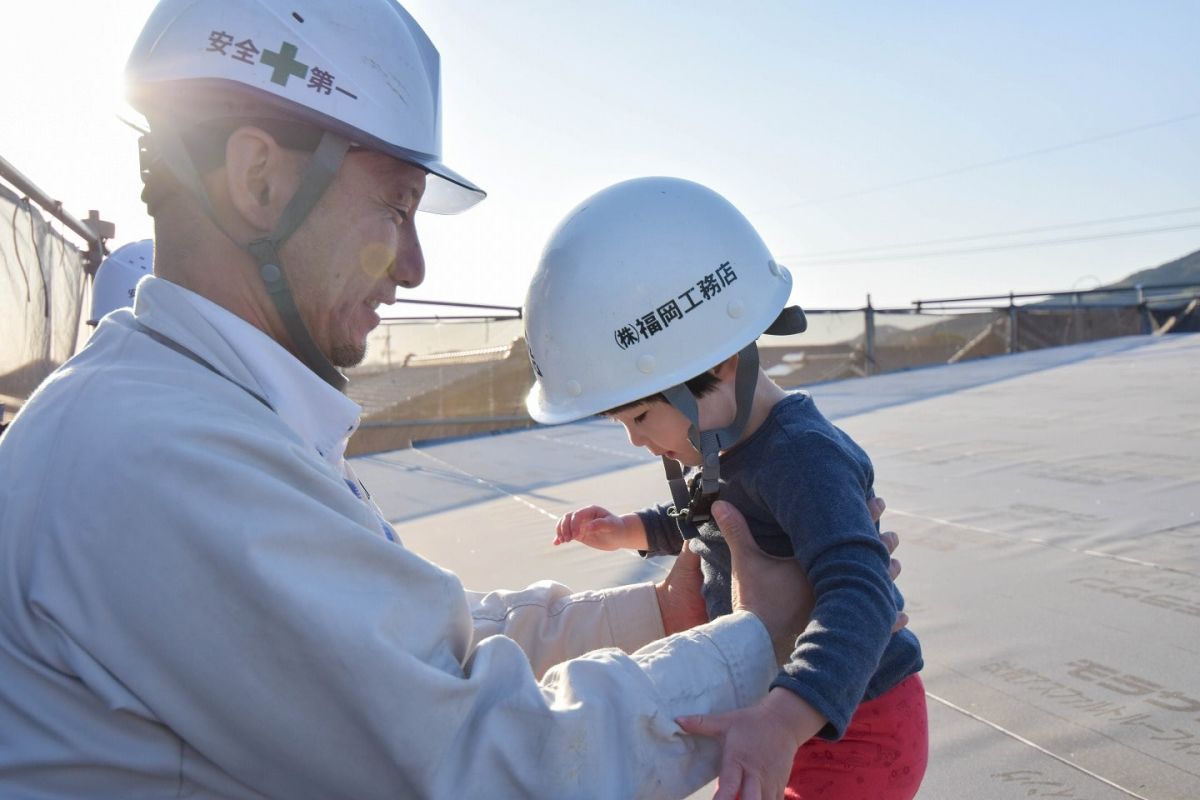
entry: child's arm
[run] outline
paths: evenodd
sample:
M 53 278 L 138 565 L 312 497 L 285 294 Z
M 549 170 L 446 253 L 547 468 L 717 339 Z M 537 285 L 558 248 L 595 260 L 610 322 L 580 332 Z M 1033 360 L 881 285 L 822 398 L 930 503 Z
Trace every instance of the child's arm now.
M 791 773 L 797 750 L 824 727 L 828 720 L 797 695 L 783 688 L 775 688 L 755 706 L 719 715 L 701 715 L 678 718 L 677 723 L 688 733 L 721 738 L 722 752 L 717 797 L 749 796 L 755 786 L 760 791 L 753 796 L 782 797 Z
M 633 549 L 648 550 L 648 543 L 645 527 L 636 512 L 618 516 L 599 506 L 590 506 L 565 514 L 557 523 L 554 546 L 574 540 L 599 550 Z
M 920 649 L 911 633 L 900 633 L 895 641 L 892 632 L 903 602 L 888 572 L 890 558 L 865 499 L 873 482 L 873 468 L 863 452 L 835 431 L 805 430 L 799 434 L 775 437 L 756 463 L 754 472 L 745 476 L 770 516 L 791 541 L 795 558 L 804 569 L 813 589 L 815 601 L 811 622 L 797 642 L 797 648 L 772 686 L 789 690 L 821 713 L 829 723 L 818 735 L 833 740 L 841 737 L 879 667 L 883 653 L 894 640 L 896 659 L 889 663 L 888 670 L 920 669 Z

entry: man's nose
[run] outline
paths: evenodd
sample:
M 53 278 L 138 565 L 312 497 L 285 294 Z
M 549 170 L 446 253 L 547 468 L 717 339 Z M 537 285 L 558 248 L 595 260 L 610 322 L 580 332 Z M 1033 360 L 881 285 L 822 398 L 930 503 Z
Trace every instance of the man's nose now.
M 425 274 L 425 265 L 422 247 L 414 231 L 411 237 L 406 237 L 397 250 L 396 258 L 392 266 L 391 276 L 398 285 L 408 289 L 415 288 L 423 282 Z

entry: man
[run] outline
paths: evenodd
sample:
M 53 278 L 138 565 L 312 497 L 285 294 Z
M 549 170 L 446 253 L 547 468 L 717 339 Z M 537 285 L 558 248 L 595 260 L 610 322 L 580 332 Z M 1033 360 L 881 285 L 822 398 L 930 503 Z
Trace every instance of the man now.
M 87 348 L 41 385 L 0 443 L 0 793 L 16 797 L 668 797 L 685 795 L 716 775 L 718 743 L 682 734 L 676 716 L 728 712 L 760 699 L 804 619 L 807 595 L 796 573 L 756 552 L 732 509 L 717 505 L 734 547 L 735 572 L 750 577 L 732 616 L 656 642 L 697 622 L 694 560 L 662 583 L 573 595 L 557 584 L 479 597 L 398 541 L 341 456 L 360 409 L 340 392 L 342 368 L 360 360 L 379 305 L 422 280 L 424 265 L 413 221 L 417 208 L 454 213 L 482 198 L 481 190 L 440 163 L 438 55 L 417 24 L 391 0 L 299 4 L 165 0 L 150 17 L 128 64 L 132 99 L 151 121 L 145 161 L 146 199 L 155 218 L 155 274 L 141 282 L 134 307 L 105 317 Z

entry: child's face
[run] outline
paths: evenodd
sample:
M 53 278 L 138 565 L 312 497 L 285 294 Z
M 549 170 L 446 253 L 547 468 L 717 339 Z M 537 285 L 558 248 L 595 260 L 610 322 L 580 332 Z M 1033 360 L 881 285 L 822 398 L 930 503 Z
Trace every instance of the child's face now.
M 701 456 L 687 437 L 690 423 L 686 416 L 668 403 L 654 399 L 612 415 L 625 427 L 630 442 L 635 446 L 644 448 L 655 455 L 667 457 L 689 466 L 701 465 Z M 698 399 L 701 426 L 705 429 L 727 425 L 732 419 L 733 413 L 723 392 L 719 390 Z
M 700 455 L 691 444 L 687 435 L 690 423 L 686 416 L 666 402 L 655 400 L 638 405 L 615 414 L 614 418 L 622 424 L 632 445 L 644 448 L 655 455 L 667 457 L 688 465 L 699 465 Z

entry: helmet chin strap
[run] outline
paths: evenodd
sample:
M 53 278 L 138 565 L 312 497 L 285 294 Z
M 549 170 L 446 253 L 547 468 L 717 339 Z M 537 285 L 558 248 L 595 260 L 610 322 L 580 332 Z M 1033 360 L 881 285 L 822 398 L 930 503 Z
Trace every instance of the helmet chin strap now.
M 314 341 L 298 310 L 282 269 L 278 250 L 307 216 L 331 183 L 350 147 L 350 142 L 343 137 L 327 131 L 323 134 L 297 189 L 282 213 L 273 232 L 250 242 L 245 248 L 256 260 L 260 275 L 297 351 L 297 355 L 311 370 L 337 390 L 344 391 L 348 380 L 320 350 Z
M 759 361 L 756 343 L 752 342 L 739 352 L 739 359 L 735 379 L 735 417 L 729 425 L 719 429 L 700 430 L 698 401 L 685 384 L 679 384 L 661 392 L 670 404 L 686 416 L 691 423 L 688 433 L 689 439 L 699 452 L 702 460 L 699 477 L 690 488 L 683 476 L 681 465 L 675 460 L 664 457 L 663 461 L 674 504 L 667 512 L 674 518 L 684 538 L 691 538 L 697 535 L 699 525 L 711 519 L 711 505 L 718 498 L 720 474 L 720 452 L 733 446 L 740 439 L 750 415 L 758 376 Z
M 202 209 L 217 228 L 236 245 L 250 254 L 256 261 L 259 274 L 293 344 L 297 357 L 317 375 L 339 391 L 344 391 L 348 380 L 321 351 L 313 339 L 299 312 L 281 266 L 279 251 L 283 244 L 307 217 L 332 182 L 350 146 L 349 139 L 328 131 L 324 132 L 294 193 L 271 233 L 244 244 L 234 238 L 218 219 L 207 192 L 180 135 L 170 124 L 155 120 L 152 124 L 153 146 L 171 171 L 199 201 Z

